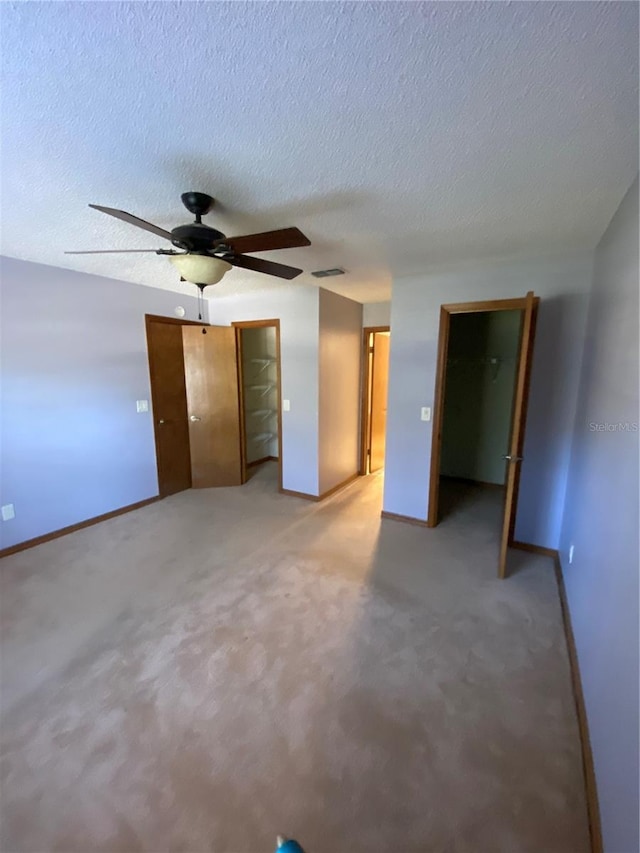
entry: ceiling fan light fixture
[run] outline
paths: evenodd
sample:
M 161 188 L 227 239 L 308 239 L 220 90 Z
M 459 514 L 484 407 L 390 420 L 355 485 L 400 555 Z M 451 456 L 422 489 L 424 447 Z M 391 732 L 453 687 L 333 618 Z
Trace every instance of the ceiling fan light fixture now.
M 183 279 L 194 284 L 211 285 L 217 284 L 228 271 L 232 269 L 232 265 L 220 258 L 197 254 L 180 254 L 169 256 L 169 259 Z

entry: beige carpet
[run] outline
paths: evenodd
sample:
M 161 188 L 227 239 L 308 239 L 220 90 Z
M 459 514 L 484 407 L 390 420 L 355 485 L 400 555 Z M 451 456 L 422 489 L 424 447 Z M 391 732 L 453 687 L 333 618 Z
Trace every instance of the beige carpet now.
M 198 851 L 271 853 L 277 832 L 296 836 L 311 853 L 487 852 L 580 853 L 589 849 L 579 743 L 558 599 L 550 560 L 513 553 L 513 577 L 500 583 L 495 577 L 499 496 L 480 490 L 454 490 L 446 499 L 451 513 L 435 531 L 380 519 L 380 477 L 362 479 L 324 504 L 277 495 L 269 465 L 242 488 L 185 493 L 2 561 L 2 775 L 3 851 Z

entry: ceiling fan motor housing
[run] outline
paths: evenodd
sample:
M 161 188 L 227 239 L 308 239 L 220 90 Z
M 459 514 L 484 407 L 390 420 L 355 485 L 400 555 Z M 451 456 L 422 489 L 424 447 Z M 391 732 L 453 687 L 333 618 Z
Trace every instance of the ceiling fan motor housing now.
M 225 235 L 221 232 L 202 223 L 191 223 L 191 224 L 175 227 L 171 232 L 171 243 L 178 248 L 188 251 L 201 252 L 209 251 L 214 249 L 214 243 L 225 239 Z

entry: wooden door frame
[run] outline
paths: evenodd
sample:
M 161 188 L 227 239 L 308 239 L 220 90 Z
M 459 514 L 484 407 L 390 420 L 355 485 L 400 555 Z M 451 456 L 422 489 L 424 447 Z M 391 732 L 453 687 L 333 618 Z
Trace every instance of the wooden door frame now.
M 384 326 L 377 326 L 363 327 L 362 334 L 361 359 L 361 398 L 360 433 L 359 475 L 364 476 L 367 472 L 367 453 L 369 442 L 368 440 L 370 415 L 368 403 L 368 394 L 371 377 L 369 366 L 368 338 L 371 333 L 382 332 L 391 332 L 389 324 Z
M 155 415 L 156 410 L 154 398 L 154 374 L 150 359 L 149 340 L 150 335 L 149 332 L 150 325 L 154 323 L 159 323 L 175 325 L 209 325 L 198 321 L 194 321 L 160 315 L 157 315 L 145 313 L 144 317 L 145 321 L 145 337 L 147 349 L 147 359 L 149 374 L 149 382 L 154 435 L 154 442 L 159 498 L 167 496 L 163 494 L 161 479 L 159 445 L 159 439 L 157 425 Z
M 266 319 L 264 320 L 236 321 L 231 324 L 235 328 L 236 340 L 236 347 L 238 362 L 238 380 L 240 419 L 242 476 L 243 484 L 247 479 L 246 442 L 246 429 L 245 418 L 242 346 L 242 329 L 274 327 L 276 339 L 277 402 L 278 444 L 278 491 L 283 493 L 283 465 L 284 447 L 282 423 L 281 357 L 280 330 L 280 319 Z
M 433 426 L 431 452 L 427 526 L 432 528 L 438 525 L 439 488 L 444 404 L 446 388 L 446 369 L 450 332 L 451 315 L 456 314 L 481 313 L 512 310 L 525 311 L 527 306 L 527 297 L 493 300 L 445 304 L 441 305 L 439 326 Z M 513 524 L 510 525 L 509 544 L 513 542 Z M 539 297 L 534 297 L 534 310 L 539 305 Z M 516 373 L 516 377 L 522 368 L 520 363 L 520 353 Z M 517 494 L 516 494 L 513 518 L 517 509 Z M 526 398 L 523 416 L 526 420 Z M 528 384 L 526 390 L 528 398 Z

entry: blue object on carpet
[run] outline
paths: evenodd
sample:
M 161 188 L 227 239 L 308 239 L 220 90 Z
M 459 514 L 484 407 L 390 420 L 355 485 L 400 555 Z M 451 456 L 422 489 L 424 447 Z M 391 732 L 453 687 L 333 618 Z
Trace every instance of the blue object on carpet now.
M 283 840 L 276 849 L 276 853 L 306 853 L 303 849 L 296 841 L 292 839 Z

